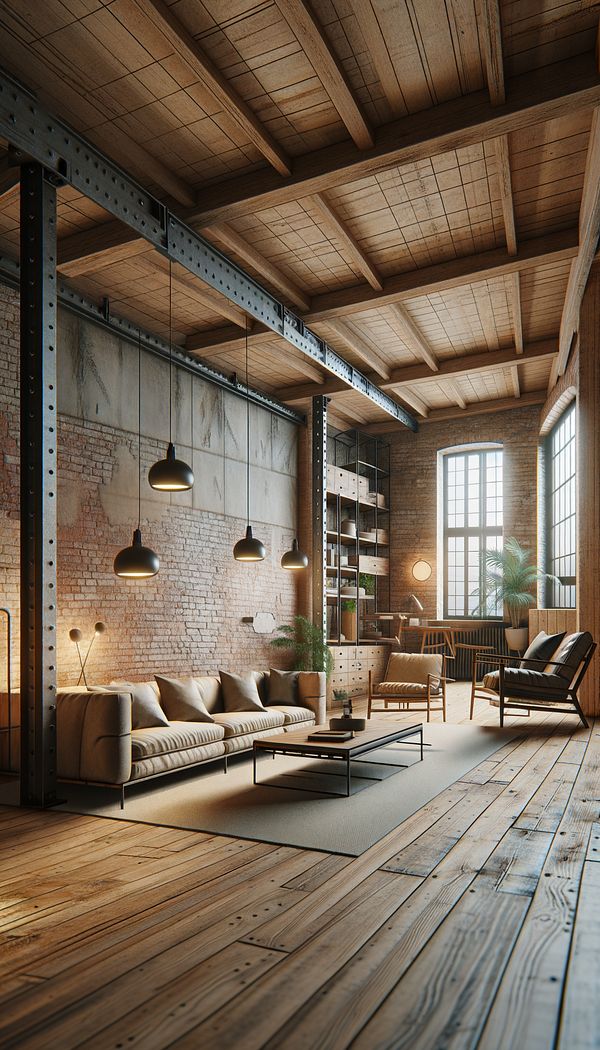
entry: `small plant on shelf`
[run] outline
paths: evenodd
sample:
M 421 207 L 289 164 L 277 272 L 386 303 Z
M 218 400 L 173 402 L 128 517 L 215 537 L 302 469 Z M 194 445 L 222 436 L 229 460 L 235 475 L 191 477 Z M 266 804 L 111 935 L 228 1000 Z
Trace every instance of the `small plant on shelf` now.
M 277 628 L 283 635 L 271 640 L 270 645 L 275 648 L 291 650 L 293 655 L 293 670 L 324 671 L 329 678 L 333 667 L 333 656 L 324 638 L 322 630 L 305 617 L 298 615 L 293 618 L 292 624 L 281 625 Z
M 364 588 L 365 594 L 372 597 L 375 593 L 375 576 L 367 573 L 359 573 L 359 587 Z

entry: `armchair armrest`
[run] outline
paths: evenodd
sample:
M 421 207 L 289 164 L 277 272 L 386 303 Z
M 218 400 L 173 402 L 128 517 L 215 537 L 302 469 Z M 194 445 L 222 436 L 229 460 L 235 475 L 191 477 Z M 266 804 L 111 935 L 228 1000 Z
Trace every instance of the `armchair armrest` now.
M 317 725 L 323 725 L 326 721 L 326 672 L 300 671 L 298 678 L 298 703 L 313 711 Z
M 130 780 L 132 747 L 131 740 L 131 694 L 116 692 L 91 692 L 79 689 L 63 689 L 57 691 L 57 771 L 59 779 L 86 781 L 120 785 Z
M 513 663 L 521 660 L 523 658 L 519 656 L 505 656 L 498 654 L 493 654 L 482 652 L 476 652 L 473 661 L 474 664 L 496 664 L 500 665 Z M 542 661 L 545 664 L 549 661 Z

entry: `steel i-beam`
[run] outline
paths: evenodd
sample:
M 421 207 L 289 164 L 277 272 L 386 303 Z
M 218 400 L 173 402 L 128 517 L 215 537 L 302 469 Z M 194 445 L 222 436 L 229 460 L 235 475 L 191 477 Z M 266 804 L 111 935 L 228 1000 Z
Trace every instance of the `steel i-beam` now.
M 327 509 L 326 504 L 327 482 L 327 398 L 320 395 L 312 398 L 312 520 L 313 624 L 323 630 L 323 639 L 327 638 L 326 569 L 326 541 Z
M 56 803 L 56 562 L 57 552 L 56 497 L 57 468 L 56 327 L 56 197 L 55 178 L 35 162 L 21 168 L 21 283 L 20 287 L 21 493 L 20 501 L 21 657 L 21 805 L 44 807 Z

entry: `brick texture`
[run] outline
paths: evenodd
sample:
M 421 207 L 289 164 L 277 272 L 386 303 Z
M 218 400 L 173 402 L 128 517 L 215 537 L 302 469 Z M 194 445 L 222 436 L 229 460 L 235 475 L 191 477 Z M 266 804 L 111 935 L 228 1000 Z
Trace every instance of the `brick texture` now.
M 501 442 L 504 450 L 504 536 L 514 536 L 535 553 L 537 517 L 537 452 L 539 421 L 539 409 L 534 406 L 495 414 L 422 425 L 418 433 L 400 432 L 391 436 L 391 605 L 396 610 L 408 594 L 414 593 L 424 606 L 424 615 L 433 618 L 437 616 L 437 455 L 440 450 L 458 445 L 489 442 Z M 411 576 L 412 565 L 421 558 L 429 562 L 434 570 L 427 583 L 418 583 Z
M 277 623 L 288 622 L 296 610 L 296 580 L 279 566 L 282 549 L 291 546 L 292 529 L 261 523 L 255 531 L 267 545 L 267 559 L 253 566 L 234 562 L 231 548 L 244 531 L 245 522 L 238 517 L 201 510 L 173 501 L 156 508 L 144 475 L 151 463 L 164 455 L 164 443 L 144 437 L 142 442 L 145 494 L 142 506 L 142 539 L 162 557 L 160 575 L 146 582 L 117 579 L 111 569 L 116 551 L 130 543 L 135 520 L 125 525 L 110 523 L 101 495 L 114 473 L 116 448 L 137 458 L 137 435 L 92 421 L 59 415 L 58 656 L 59 684 L 73 684 L 80 673 L 75 648 L 68 638 L 68 630 L 76 625 L 83 630 L 85 650 L 97 619 L 107 622 L 109 632 L 96 641 L 88 666 L 88 680 L 101 683 L 115 675 L 143 679 L 156 671 L 166 673 L 214 673 L 221 667 L 234 670 L 285 665 L 285 660 L 268 647 L 269 635 L 259 635 L 242 619 L 261 611 L 273 612 Z M 19 503 L 18 294 L 0 287 L 0 429 L 2 453 L 0 464 L 0 605 L 7 605 L 15 617 L 14 668 L 18 679 Z M 4 688 L 4 640 L 0 644 L 0 688 Z M 94 340 L 94 326 L 88 325 L 87 338 Z

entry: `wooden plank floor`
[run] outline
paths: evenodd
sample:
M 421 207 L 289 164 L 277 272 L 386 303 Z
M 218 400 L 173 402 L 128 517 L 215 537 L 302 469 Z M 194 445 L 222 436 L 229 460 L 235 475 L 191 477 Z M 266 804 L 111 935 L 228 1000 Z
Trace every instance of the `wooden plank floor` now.
M 455 1050 L 580 1050 L 600 1046 L 596 1010 L 600 993 L 598 895 L 600 888 L 600 726 L 579 729 L 573 717 L 538 716 L 511 720 L 521 734 L 356 859 L 193 832 L 62 813 L 0 808 L 0 1045 L 4 1047 L 102 1050 L 164 1047 L 313 1050 L 320 1048 Z M 467 689 L 457 683 L 451 697 L 449 721 L 465 721 Z M 497 713 L 482 704 L 476 714 L 479 724 L 497 724 Z

